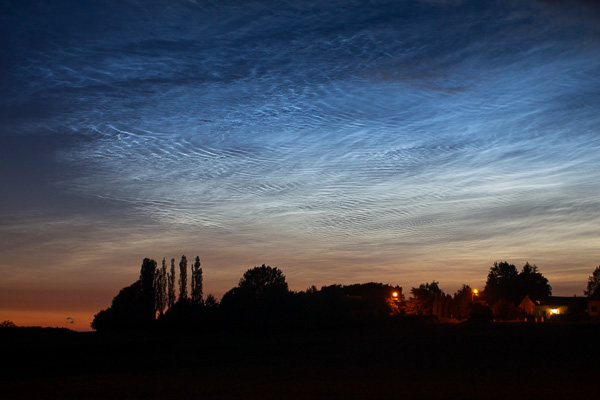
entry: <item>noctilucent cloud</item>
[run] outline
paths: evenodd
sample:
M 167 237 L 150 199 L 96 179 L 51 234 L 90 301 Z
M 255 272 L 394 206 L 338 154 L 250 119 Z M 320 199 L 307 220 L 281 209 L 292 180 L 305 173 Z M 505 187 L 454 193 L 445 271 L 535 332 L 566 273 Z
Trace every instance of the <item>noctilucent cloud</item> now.
M 450 294 L 464 283 L 481 288 L 493 261 L 507 260 L 520 268 L 526 261 L 537 264 L 558 295 L 581 295 L 588 277 L 600 260 L 600 10 L 593 2 L 561 1 L 130 1 L 96 2 L 66 0 L 54 2 L 3 2 L 0 8 L 0 180 L 0 320 L 88 329 L 94 313 L 108 306 L 118 290 L 136 280 L 142 258 L 202 257 L 206 293 L 220 294 L 236 285 L 244 270 L 263 263 L 283 269 L 291 288 L 375 281 L 410 287 L 435 279 Z

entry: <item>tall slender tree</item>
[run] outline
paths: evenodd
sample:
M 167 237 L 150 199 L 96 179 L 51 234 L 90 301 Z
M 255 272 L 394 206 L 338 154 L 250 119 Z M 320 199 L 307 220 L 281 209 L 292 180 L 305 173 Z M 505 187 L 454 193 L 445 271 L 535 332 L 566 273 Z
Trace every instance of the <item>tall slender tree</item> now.
M 202 304 L 203 300 L 203 283 L 202 270 L 200 261 L 199 256 L 197 256 L 191 270 L 191 299 L 193 304 Z
M 173 257 L 171 260 L 170 271 L 168 275 L 168 295 L 167 300 L 168 308 L 171 309 L 174 305 L 176 300 L 175 285 L 175 278 L 176 274 L 175 269 L 175 260 Z
M 180 272 L 179 277 L 179 301 L 185 301 L 188 299 L 187 284 L 187 259 L 185 255 L 182 255 L 179 265 Z
M 163 258 L 161 268 L 157 272 L 155 278 L 155 285 L 156 291 L 155 293 L 156 309 L 158 312 L 159 316 L 162 316 L 166 307 L 167 303 L 167 271 L 166 260 L 167 259 Z

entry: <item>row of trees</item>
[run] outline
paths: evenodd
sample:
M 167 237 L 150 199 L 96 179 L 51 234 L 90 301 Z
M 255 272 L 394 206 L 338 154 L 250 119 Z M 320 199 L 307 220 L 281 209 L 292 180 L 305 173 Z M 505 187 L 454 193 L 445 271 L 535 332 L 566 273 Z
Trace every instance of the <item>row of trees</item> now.
M 166 272 L 165 261 L 162 268 L 158 269 L 154 260 L 144 259 L 141 267 L 140 278 L 130 286 L 123 288 L 113 300 L 111 306 L 95 315 L 91 328 L 100 331 L 127 329 L 143 329 L 151 327 L 189 328 L 229 326 L 261 328 L 295 327 L 322 325 L 326 326 L 360 322 L 365 320 L 384 319 L 393 314 L 399 314 L 399 299 L 392 294 L 401 292 L 401 288 L 377 283 L 324 286 L 319 290 L 314 286 L 305 291 L 297 292 L 290 291 L 282 270 L 264 265 L 246 271 L 237 286 L 225 293 L 219 304 L 211 294 L 203 301 L 202 294 L 202 273 L 198 256 L 191 270 L 191 298 L 187 298 L 186 283 L 186 260 L 184 255 L 180 263 L 179 286 L 179 298 L 174 302 L 174 260 L 171 261 L 171 272 Z
M 188 297 L 187 272 L 187 257 L 183 255 L 179 263 L 179 276 L 176 275 L 175 258 L 170 259 L 170 271 L 167 271 L 167 263 L 164 257 L 160 269 L 154 259 L 145 258 L 142 262 L 139 279 L 128 287 L 123 288 L 113 300 L 111 307 L 101 311 L 94 317 L 92 328 L 101 330 L 117 328 L 144 327 L 150 326 L 157 317 L 161 317 L 167 312 L 183 305 L 200 306 L 204 304 L 203 293 L 203 281 L 202 270 L 199 256 L 196 256 L 195 260 L 191 267 L 191 297 Z M 178 291 L 176 291 L 176 281 L 178 285 Z
M 519 272 L 515 266 L 505 261 L 494 263 L 489 272 L 483 293 L 476 294 L 466 283 L 454 295 L 446 294 L 435 280 L 410 289 L 410 299 L 404 300 L 401 287 L 375 283 L 323 286 L 320 290 L 313 286 L 305 291 L 297 292 L 290 291 L 283 271 L 264 265 L 247 270 L 236 286 L 224 294 L 220 303 L 210 294 L 204 301 L 202 269 L 198 255 L 191 267 L 191 297 L 187 295 L 187 258 L 182 256 L 179 266 L 179 277 L 176 276 L 175 260 L 171 259 L 169 272 L 164 258 L 160 269 L 155 261 L 147 258 L 143 260 L 139 279 L 131 285 L 122 289 L 113 300 L 111 307 L 96 314 L 92 326 L 96 330 L 160 327 L 198 327 L 230 325 L 264 327 L 343 324 L 360 321 L 386 320 L 394 316 L 410 315 L 430 318 L 463 320 L 476 317 L 483 320 L 516 318 L 519 312 L 517 307 L 526 295 L 535 300 L 545 300 L 553 291 L 547 279 L 540 273 L 537 266 L 526 263 Z M 592 294 L 600 285 L 600 265 L 590 277 L 585 294 Z M 176 294 L 175 281 L 179 286 Z
M 443 292 L 439 287 L 439 283 L 435 281 L 422 284 L 419 287 L 411 289 L 411 297 L 405 302 L 405 313 L 411 315 L 432 315 L 441 318 L 464 320 L 469 317 L 471 312 L 473 299 L 473 292 L 470 286 L 465 284 L 452 296 Z
M 532 265 L 526 262 L 519 273 L 516 266 L 505 261 L 494 263 L 488 274 L 482 297 L 491 308 L 494 317 L 498 319 L 511 320 L 525 317 L 524 311 L 518 308 L 523 299 L 527 296 L 534 301 L 542 301 L 547 299 L 552 293 L 552 288 L 549 284 L 548 279 L 543 276 L 536 265 Z
M 452 296 L 443 292 L 436 281 L 422 284 L 418 287 L 411 289 L 411 297 L 406 301 L 405 310 L 406 314 L 421 315 L 431 315 L 441 318 L 449 318 L 462 320 L 468 318 L 471 314 L 474 303 L 489 306 L 495 317 L 503 318 L 516 317 L 517 307 L 526 295 L 535 300 L 543 300 L 551 295 L 552 289 L 547 280 L 539 271 L 537 266 L 526 263 L 519 272 L 515 265 L 503 261 L 494 263 L 488 274 L 486 284 L 482 293 L 474 293 L 470 285 L 464 285 Z
M 483 296 L 489 304 L 493 304 L 503 299 L 518 305 L 526 295 L 535 300 L 543 300 L 552 294 L 552 289 L 547 280 L 539 271 L 536 265 L 531 265 L 527 262 L 518 273 L 516 266 L 505 261 L 494 263 L 489 272 L 483 293 Z

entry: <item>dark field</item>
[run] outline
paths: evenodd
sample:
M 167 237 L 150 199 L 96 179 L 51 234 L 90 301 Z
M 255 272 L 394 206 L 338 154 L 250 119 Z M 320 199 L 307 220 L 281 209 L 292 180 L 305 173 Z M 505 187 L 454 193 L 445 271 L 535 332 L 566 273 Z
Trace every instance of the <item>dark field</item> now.
M 240 333 L 109 335 L 55 331 L 5 329 L 0 332 L 3 359 L 0 392 L 0 399 L 83 398 L 87 399 L 246 398 L 269 399 L 324 399 L 329 398 L 378 399 L 595 399 L 600 395 L 599 345 L 600 324 L 546 324 L 507 324 L 479 327 L 439 324 L 382 326 L 289 333 Z

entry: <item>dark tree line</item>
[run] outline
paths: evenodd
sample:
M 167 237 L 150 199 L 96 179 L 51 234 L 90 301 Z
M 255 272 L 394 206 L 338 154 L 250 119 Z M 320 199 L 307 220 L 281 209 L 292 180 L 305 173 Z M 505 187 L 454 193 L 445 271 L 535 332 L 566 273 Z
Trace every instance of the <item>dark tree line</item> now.
M 305 291 L 295 292 L 289 290 L 285 276 L 281 270 L 264 265 L 247 270 L 236 286 L 224 294 L 220 303 L 211 295 L 203 298 L 203 279 L 200 257 L 196 257 L 190 268 L 190 296 L 188 296 L 187 276 L 188 270 L 187 258 L 182 255 L 179 265 L 179 276 L 176 276 L 175 259 L 171 259 L 169 271 L 164 258 L 159 269 L 155 260 L 143 259 L 138 280 L 118 293 L 110 307 L 97 313 L 91 326 L 96 330 L 145 329 L 150 327 L 171 328 L 241 327 L 246 328 L 298 328 L 314 326 L 335 326 L 376 321 L 380 322 L 403 316 L 414 316 L 422 318 L 489 321 L 493 317 L 510 320 L 519 316 L 518 304 L 527 296 L 534 300 L 543 300 L 551 294 L 552 289 L 547 280 L 539 271 L 537 266 L 526 263 L 520 271 L 507 261 L 495 262 L 489 271 L 484 291 L 479 295 L 468 285 L 463 285 L 454 295 L 446 294 L 435 280 L 410 289 L 410 298 L 404 300 L 401 287 L 375 283 L 324 286 L 319 289 L 313 286 Z M 595 292 L 600 285 L 600 265 L 589 279 L 586 294 Z M 175 281 L 179 286 L 176 294 Z
M 179 298 L 176 297 L 175 288 L 176 277 L 175 268 L 175 259 L 171 259 L 171 265 L 170 272 L 167 272 L 166 258 L 162 260 L 162 264 L 159 269 L 155 260 L 145 258 L 141 266 L 139 279 L 128 287 L 122 289 L 112 302 L 111 306 L 95 315 L 91 328 L 100 330 L 147 328 L 153 325 L 157 317 L 161 318 L 178 306 L 183 307 L 188 304 L 193 305 L 203 304 L 202 271 L 198 256 L 191 270 L 192 276 L 192 297 L 188 299 L 187 288 L 187 257 L 183 255 L 179 264 L 180 268 L 179 281 Z
M 265 328 L 301 328 L 309 326 L 335 326 L 369 320 L 383 320 L 399 313 L 400 299 L 394 297 L 393 293 L 401 292 L 401 288 L 379 283 L 356 284 L 347 286 L 339 285 L 324 286 L 319 290 L 313 287 L 301 292 L 290 292 L 283 272 L 279 269 L 264 265 L 250 269 L 244 273 L 237 286 L 225 293 L 220 303 L 210 294 L 204 301 L 202 269 L 198 256 L 191 267 L 191 297 L 187 297 L 187 259 L 183 255 L 180 265 L 178 300 L 174 302 L 175 261 L 171 259 L 171 271 L 167 272 L 166 259 L 158 269 L 155 260 L 144 259 L 138 281 L 120 291 L 109 308 L 101 311 L 94 317 L 92 327 L 99 331 L 156 328 L 178 328 L 235 327 L 258 329 Z
M 548 279 L 543 276 L 536 265 L 532 265 L 526 262 L 519 273 L 516 266 L 505 261 L 494 263 L 488 274 L 485 287 L 482 296 L 485 301 L 489 304 L 493 312 L 494 317 L 509 320 L 516 319 L 524 316 L 522 311 L 517 307 L 527 295 L 533 301 L 542 301 L 548 298 L 552 293 L 552 288 L 549 284 Z
M 406 301 L 404 311 L 407 315 L 434 316 L 440 319 L 452 319 L 463 320 L 468 318 L 471 314 L 474 297 L 473 291 L 469 285 L 463 285 L 453 296 L 445 293 L 440 288 L 438 282 L 434 281 L 430 283 L 425 283 L 416 288 L 411 288 L 411 297 Z
M 531 265 L 527 262 L 522 268 L 521 272 L 518 272 L 516 266 L 505 261 L 494 263 L 489 272 L 484 290 L 483 296 L 488 303 L 493 304 L 502 299 L 518 304 L 528 295 L 533 299 L 538 300 L 542 300 L 551 295 L 552 289 L 547 280 L 539 271 L 537 266 Z
M 425 283 L 416 288 L 411 288 L 411 297 L 405 303 L 405 312 L 410 315 L 433 316 L 440 318 L 448 318 L 462 320 L 469 318 L 474 311 L 481 312 L 487 312 L 482 310 L 487 309 L 498 319 L 515 319 L 520 316 L 518 306 L 527 295 L 533 300 L 545 300 L 551 295 L 552 289 L 547 280 L 539 271 L 538 267 L 527 262 L 520 271 L 513 265 L 505 261 L 494 263 L 489 272 L 484 290 L 481 296 L 474 293 L 470 286 L 464 285 L 452 296 L 443 292 L 440 288 L 438 282 Z M 600 284 L 600 268 L 598 268 L 598 281 Z

